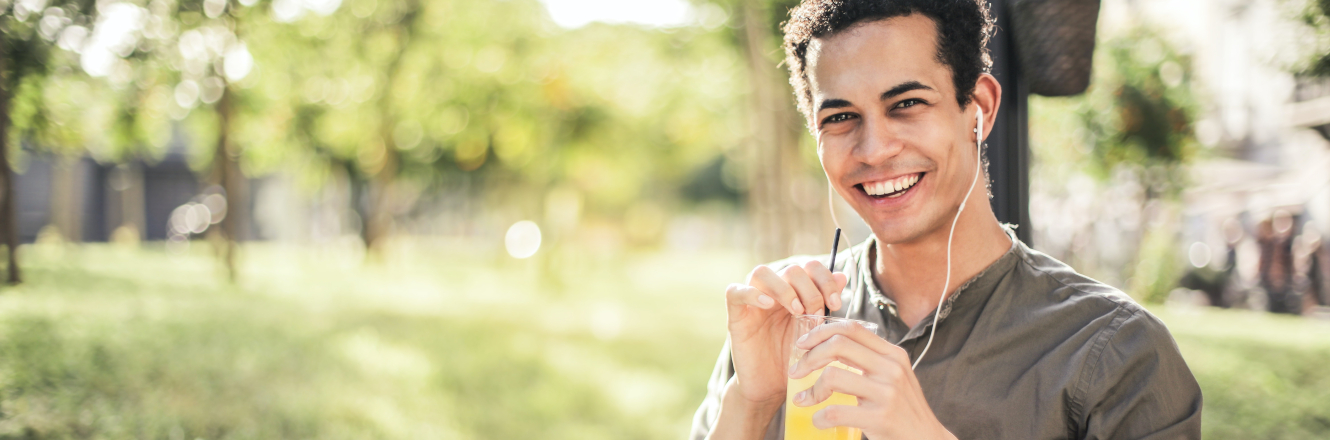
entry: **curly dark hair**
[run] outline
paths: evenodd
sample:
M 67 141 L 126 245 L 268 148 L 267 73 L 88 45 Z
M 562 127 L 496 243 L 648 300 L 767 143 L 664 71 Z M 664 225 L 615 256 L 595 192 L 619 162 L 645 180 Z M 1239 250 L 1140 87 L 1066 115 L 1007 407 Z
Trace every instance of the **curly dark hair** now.
M 806 66 L 808 47 L 812 39 L 835 34 L 858 24 L 919 13 L 933 20 L 938 29 L 937 60 L 951 70 L 958 103 L 963 107 L 969 104 L 979 74 L 989 72 L 992 64 L 986 45 L 993 32 L 994 23 L 985 0 L 803 0 L 801 4 L 791 11 L 791 17 L 783 26 L 786 60 L 799 109 L 808 121 L 812 120 L 812 98 Z

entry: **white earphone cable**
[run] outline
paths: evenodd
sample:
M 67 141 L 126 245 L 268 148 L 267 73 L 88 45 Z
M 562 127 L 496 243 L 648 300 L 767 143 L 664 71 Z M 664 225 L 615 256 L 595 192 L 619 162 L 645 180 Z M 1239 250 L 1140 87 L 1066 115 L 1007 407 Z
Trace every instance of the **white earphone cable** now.
M 958 211 L 953 220 L 949 233 L 946 252 L 946 272 L 944 283 L 934 315 L 928 340 L 924 348 L 911 366 L 912 370 L 916 368 L 930 348 L 937 330 L 937 324 L 950 281 L 951 273 L 951 253 L 955 227 L 977 182 L 982 164 L 980 159 L 982 143 L 982 109 L 976 113 L 976 168 L 974 178 L 964 198 L 959 206 Z

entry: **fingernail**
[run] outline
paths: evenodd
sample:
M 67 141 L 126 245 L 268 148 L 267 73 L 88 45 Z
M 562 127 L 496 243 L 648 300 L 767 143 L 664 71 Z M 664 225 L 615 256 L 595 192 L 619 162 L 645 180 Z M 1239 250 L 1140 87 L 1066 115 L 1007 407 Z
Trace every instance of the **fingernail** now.
M 802 344 L 808 338 L 808 334 L 804 334 L 797 339 L 796 344 Z
M 788 373 L 789 376 L 793 376 L 797 368 L 797 363 L 795 364 L 791 364 Z
M 807 390 L 799 392 L 794 399 L 796 403 L 802 404 L 806 403 L 808 392 Z
M 764 295 L 760 295 L 758 299 L 758 303 L 764 308 L 772 306 L 775 302 L 769 297 Z
M 795 311 L 796 314 L 802 314 L 804 313 L 804 309 L 800 302 L 797 299 L 793 301 L 791 305 L 791 309 Z

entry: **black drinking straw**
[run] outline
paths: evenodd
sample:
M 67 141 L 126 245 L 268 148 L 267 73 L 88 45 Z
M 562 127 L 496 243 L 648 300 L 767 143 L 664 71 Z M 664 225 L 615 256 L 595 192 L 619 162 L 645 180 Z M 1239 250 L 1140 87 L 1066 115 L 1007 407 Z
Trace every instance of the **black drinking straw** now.
M 833 248 L 831 253 L 829 269 L 834 275 L 836 255 L 838 250 L 838 246 L 841 234 L 841 229 L 837 228 L 835 231 L 835 235 L 833 241 Z M 828 306 L 826 301 L 824 300 L 824 316 L 830 316 L 829 304 Z M 833 283 L 834 281 L 834 276 L 833 277 Z

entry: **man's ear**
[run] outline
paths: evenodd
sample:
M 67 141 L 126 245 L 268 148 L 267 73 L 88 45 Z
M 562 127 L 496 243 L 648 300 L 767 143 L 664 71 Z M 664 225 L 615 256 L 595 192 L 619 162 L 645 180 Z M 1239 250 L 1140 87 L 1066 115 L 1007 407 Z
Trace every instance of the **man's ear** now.
M 986 139 L 991 132 L 995 122 L 999 108 L 1002 93 L 1001 86 L 997 80 L 990 74 L 982 73 L 977 80 L 975 88 L 972 94 L 972 103 L 982 111 L 984 120 L 982 137 Z

